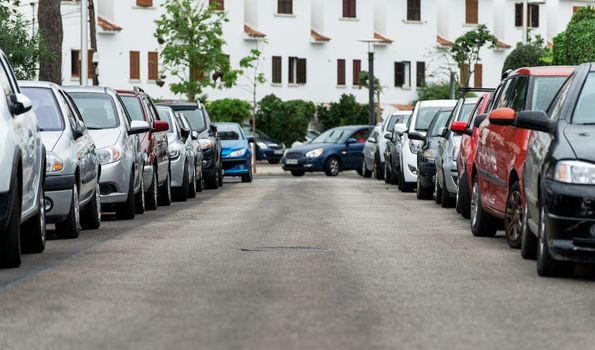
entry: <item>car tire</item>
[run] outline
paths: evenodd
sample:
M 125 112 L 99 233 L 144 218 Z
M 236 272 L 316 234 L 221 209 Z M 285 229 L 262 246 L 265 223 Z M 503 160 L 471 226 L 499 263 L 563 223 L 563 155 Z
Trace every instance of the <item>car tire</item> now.
M 205 180 L 205 187 L 208 189 L 218 189 L 219 187 L 218 174 L 216 173 L 215 175 L 208 177 Z
M 270 164 L 279 164 L 281 160 L 279 159 L 269 159 L 268 162 Z
M 137 194 L 135 194 L 135 213 L 138 214 L 144 214 L 146 206 L 145 198 L 144 185 L 144 179 L 141 173 L 140 180 L 140 188 Z
M 172 201 L 171 180 L 171 173 L 168 172 L 168 174 L 166 180 L 163 185 L 162 184 L 159 188 L 158 199 L 158 205 L 161 206 L 170 206 Z
M 188 198 L 196 198 L 197 192 L 197 184 L 196 171 L 194 167 L 192 173 L 192 178 L 191 178 L 188 186 L 189 190 L 188 191 Z
M 196 182 L 196 186 L 197 192 L 202 192 L 204 189 L 205 188 L 204 183 L 202 170 L 201 168 L 201 173 L 199 177 L 197 178 Z
M 550 255 L 547 239 L 547 231 L 545 223 L 545 209 L 543 204 L 540 204 L 539 235 L 537 254 L 537 272 L 539 276 L 546 277 L 556 277 L 569 276 L 574 273 L 575 264 L 571 262 L 561 261 L 556 260 Z
M 434 184 L 434 190 L 433 197 L 436 204 L 441 204 L 442 198 L 442 192 L 443 190 L 439 183 L 438 178 L 438 176 L 436 176 L 436 180 Z
M 223 187 L 224 183 L 223 181 L 224 175 L 224 171 L 221 164 L 220 164 L 218 176 L 218 183 L 219 187 Z
M 0 230 L 0 267 L 5 268 L 14 268 L 20 266 L 21 262 L 21 248 L 20 235 L 21 229 L 20 227 L 22 199 L 20 188 L 20 178 L 17 178 L 11 191 L 11 204 L 10 202 L 11 213 L 5 230 Z
M 450 208 L 454 207 L 455 203 L 455 199 L 451 198 L 450 194 L 445 186 L 445 187 L 442 188 L 441 195 L 441 207 L 446 208 Z M 442 176 L 444 186 L 446 182 L 443 172 L 443 178 Z M 435 180 L 438 181 L 438 179 Z
M 189 189 L 189 175 L 188 166 L 184 166 L 182 186 L 178 188 L 173 188 L 172 191 L 172 197 L 175 201 L 182 202 L 187 200 L 188 199 Z
M 534 233 L 529 226 L 528 222 L 529 218 L 528 209 L 527 203 L 525 203 L 523 215 L 523 227 L 521 239 L 521 255 L 523 259 L 530 260 L 535 260 L 537 256 L 537 243 L 538 245 L 537 237 Z
M 514 249 L 517 249 L 521 247 L 522 230 L 523 222 L 523 206 L 520 184 L 517 180 L 511 187 L 506 201 L 505 216 L 504 223 L 506 240 L 509 246 Z
M 91 199 L 85 208 L 81 212 L 81 228 L 89 230 L 94 230 L 98 229 L 101 225 L 101 204 L 99 183 L 97 183 L 94 193 Z
M 45 203 L 44 186 L 43 179 L 45 179 L 45 175 L 42 175 L 38 200 L 39 210 L 34 216 L 21 225 L 20 235 L 21 245 L 21 253 L 27 254 L 28 253 L 35 254 L 43 252 L 45 250 L 46 240 L 46 226 Z
M 136 209 L 135 206 L 136 202 L 136 198 L 134 194 L 134 174 L 131 172 L 129 183 L 129 187 L 127 193 L 127 197 L 126 201 L 122 203 L 118 203 L 116 206 L 116 215 L 117 219 L 122 220 L 131 220 L 135 218 Z
M 384 169 L 384 174 L 383 179 L 384 177 L 384 182 L 387 184 L 391 184 L 391 178 L 389 170 L 389 165 L 388 160 L 385 164 Z
M 399 172 L 399 182 L 398 189 L 402 192 L 410 192 L 413 190 L 412 186 L 406 183 L 403 172 Z
M 362 171 L 362 176 L 365 178 L 370 178 L 372 175 L 372 171 L 368 170 L 365 164 L 365 159 L 363 159 L 362 162 L 362 168 L 361 173 Z
M 471 216 L 470 221 L 471 231 L 474 236 L 481 237 L 493 237 L 496 235 L 498 224 L 494 218 L 483 210 L 477 176 L 475 176 L 473 180 L 473 186 L 471 198 Z
M 153 173 L 150 188 L 146 191 L 145 196 L 145 206 L 146 210 L 156 210 L 158 206 L 158 194 L 157 185 L 158 187 L 157 180 L 157 175 L 156 171 L 153 171 Z
M 73 239 L 78 237 L 80 233 L 81 226 L 80 225 L 80 212 L 79 201 L 78 188 L 76 184 L 73 186 L 71 202 L 69 213 L 65 221 L 60 223 L 55 223 L 56 230 L 56 234 L 58 238 L 65 239 Z
M 373 174 L 374 178 L 378 180 L 382 180 L 384 176 L 383 177 L 384 174 L 382 173 L 381 164 L 380 160 L 378 156 L 375 156 L 374 160 L 373 169 Z
M 457 195 L 456 204 L 459 209 L 459 213 L 466 219 L 470 219 L 470 193 L 468 183 L 468 176 L 466 170 L 458 181 Z
M 428 196 L 431 195 L 428 190 L 423 188 L 421 184 L 421 180 L 419 176 L 417 177 L 416 190 L 416 198 L 419 200 L 423 200 L 431 198 Z
M 241 181 L 244 183 L 251 183 L 253 180 L 253 176 L 251 167 L 250 166 L 248 173 L 241 176 Z
M 324 168 L 325 173 L 327 176 L 334 177 L 338 175 L 341 169 L 340 161 L 337 157 L 333 156 L 332 156 L 327 159 L 325 163 Z
M 304 176 L 305 172 L 306 171 L 300 170 L 291 170 L 291 175 L 295 177 L 299 177 Z

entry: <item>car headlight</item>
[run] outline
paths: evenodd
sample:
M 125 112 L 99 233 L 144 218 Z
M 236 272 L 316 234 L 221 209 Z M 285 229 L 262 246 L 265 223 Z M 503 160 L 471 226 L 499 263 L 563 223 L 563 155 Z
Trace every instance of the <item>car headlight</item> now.
M 243 156 L 246 152 L 246 149 L 241 149 L 234 151 L 228 154 L 230 155 L 227 156 L 232 157 L 239 157 Z
M 268 145 L 266 143 L 262 142 L 258 141 L 260 142 L 256 142 L 257 146 L 262 149 L 267 149 L 268 147 Z
M 316 158 L 321 156 L 324 154 L 324 150 L 323 148 L 319 148 L 311 151 L 307 152 L 305 156 L 308 158 Z
M 200 139 L 198 140 L 201 148 L 203 150 L 211 149 L 213 146 L 213 141 L 210 139 Z
M 109 147 L 96 150 L 97 157 L 101 165 L 109 164 L 120 160 L 122 155 L 120 147 L 117 145 Z
M 49 153 L 49 151 L 46 155 L 46 173 L 51 173 L 58 172 L 62 170 L 64 166 L 62 159 L 55 154 L 53 153 Z
M 580 161 L 559 161 L 556 165 L 554 175 L 554 180 L 565 183 L 582 184 L 595 184 L 595 164 L 588 163 Z
M 423 141 L 417 140 L 409 140 L 409 144 L 410 150 L 413 154 L 416 154 L 420 151 L 423 144 Z

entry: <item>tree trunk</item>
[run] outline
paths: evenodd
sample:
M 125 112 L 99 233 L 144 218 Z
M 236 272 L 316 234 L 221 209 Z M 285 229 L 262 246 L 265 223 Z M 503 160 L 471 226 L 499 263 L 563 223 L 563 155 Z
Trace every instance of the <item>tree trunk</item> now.
M 89 0 L 88 4 L 89 22 L 90 29 L 89 34 L 90 32 L 90 36 L 91 52 L 97 52 L 97 44 L 96 25 L 94 5 L 94 0 Z M 98 76 L 99 71 L 94 65 L 93 70 L 94 74 L 93 85 L 99 85 L 99 81 Z M 93 62 L 89 62 L 90 65 L 93 65 Z
M 39 0 L 38 10 L 37 14 L 38 18 L 40 38 L 44 41 L 46 45 L 51 57 L 40 60 L 39 80 L 44 81 L 49 81 L 58 84 L 62 84 L 62 53 L 63 31 L 61 11 L 61 1 L 51 0 Z

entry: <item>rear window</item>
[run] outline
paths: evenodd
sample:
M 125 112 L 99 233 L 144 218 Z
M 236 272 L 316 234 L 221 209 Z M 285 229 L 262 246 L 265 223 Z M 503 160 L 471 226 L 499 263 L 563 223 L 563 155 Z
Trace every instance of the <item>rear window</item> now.
M 217 128 L 217 133 L 221 140 L 243 140 L 244 138 L 239 126 L 235 125 L 225 124 L 216 124 Z
M 437 112 L 440 110 L 440 107 L 421 107 L 418 113 L 417 118 L 415 124 L 415 130 L 423 131 L 427 131 L 428 128 Z
M 451 110 L 443 110 L 438 113 L 434 122 L 433 120 L 432 128 L 428 131 L 428 135 L 432 136 L 436 136 L 440 135 L 440 133 L 441 129 L 445 127 L 451 113 Z
M 581 92 L 577 102 L 572 121 L 573 124 L 595 124 L 595 73 L 589 73 L 589 74 Z
M 392 115 L 388 121 L 387 124 L 386 131 L 393 133 L 395 124 L 399 123 L 400 124 L 404 124 L 407 122 L 408 116 L 404 115 Z
M 135 96 L 121 96 L 122 101 L 123 101 L 126 108 L 131 119 L 132 120 L 145 121 L 144 113 L 139 99 Z
M 537 110 L 546 111 L 551 103 L 556 94 L 564 82 L 568 77 L 536 77 L 534 78 L 530 110 Z
M 183 114 L 187 119 L 193 131 L 201 131 L 205 129 L 206 129 L 206 125 L 204 117 L 201 110 L 197 109 L 193 109 L 195 110 L 180 110 L 179 112 Z
M 464 104 L 461 111 L 460 112 L 458 121 L 463 121 L 468 122 L 474 110 L 475 106 L 475 104 Z
M 88 129 L 104 129 L 115 128 L 119 126 L 119 121 L 116 107 L 112 98 L 108 94 L 96 93 L 72 92 L 70 94 L 77 106 Z
M 42 88 L 24 87 L 20 90 L 32 101 L 32 109 L 35 113 L 37 117 L 39 128 L 40 126 L 41 131 L 57 131 L 64 130 L 64 123 L 62 115 L 52 91 L 47 88 Z

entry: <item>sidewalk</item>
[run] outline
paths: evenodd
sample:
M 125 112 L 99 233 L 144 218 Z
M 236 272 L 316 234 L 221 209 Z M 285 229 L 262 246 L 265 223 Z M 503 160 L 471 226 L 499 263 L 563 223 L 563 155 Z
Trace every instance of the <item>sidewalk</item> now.
M 256 162 L 256 172 L 255 176 L 264 175 L 268 176 L 273 175 L 277 175 L 281 176 L 290 174 L 289 172 L 285 172 L 282 168 L 280 163 L 278 164 L 270 164 L 267 162 L 263 162 L 260 161 Z

